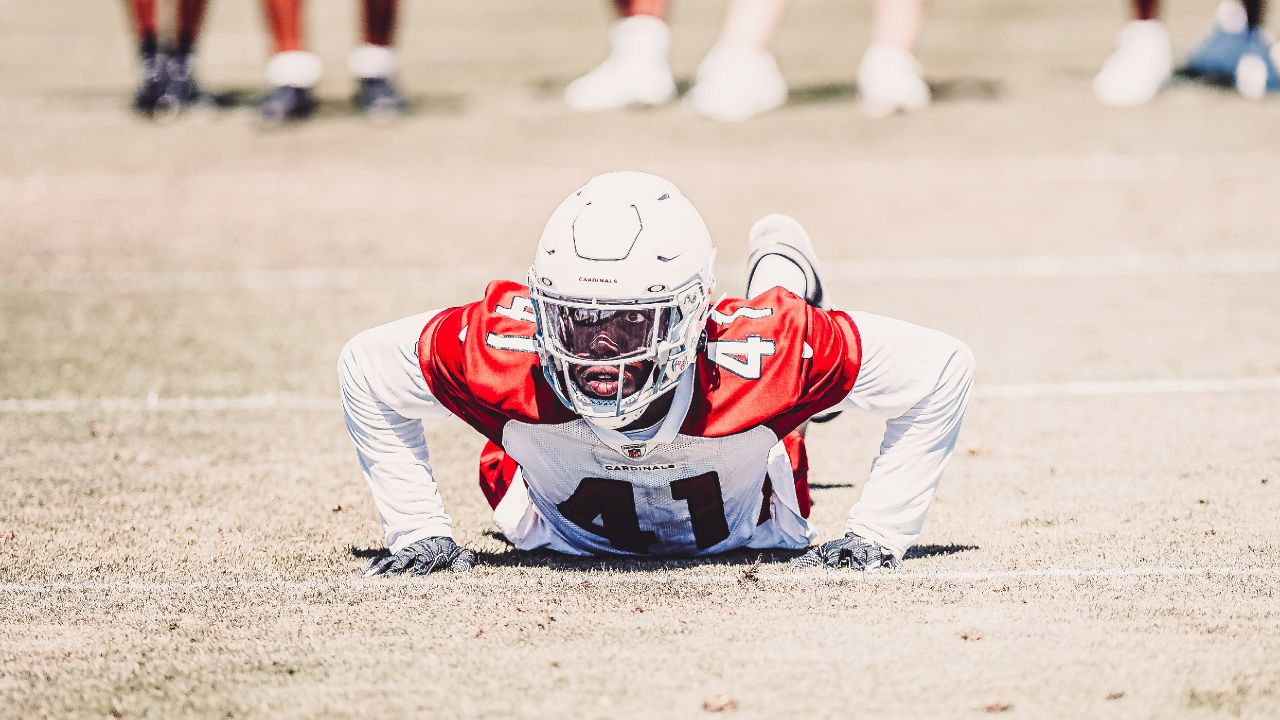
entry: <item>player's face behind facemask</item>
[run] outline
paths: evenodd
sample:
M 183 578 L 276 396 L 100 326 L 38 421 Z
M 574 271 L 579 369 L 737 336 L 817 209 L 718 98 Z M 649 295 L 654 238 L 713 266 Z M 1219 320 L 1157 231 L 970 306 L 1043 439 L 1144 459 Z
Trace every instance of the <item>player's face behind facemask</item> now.
M 653 377 L 658 346 L 672 343 L 672 334 L 680 325 L 681 314 L 678 308 L 584 306 L 575 304 L 560 305 L 552 301 L 546 303 L 549 341 L 555 344 L 560 355 L 569 358 L 569 376 L 578 389 L 592 398 L 620 401 L 637 393 Z

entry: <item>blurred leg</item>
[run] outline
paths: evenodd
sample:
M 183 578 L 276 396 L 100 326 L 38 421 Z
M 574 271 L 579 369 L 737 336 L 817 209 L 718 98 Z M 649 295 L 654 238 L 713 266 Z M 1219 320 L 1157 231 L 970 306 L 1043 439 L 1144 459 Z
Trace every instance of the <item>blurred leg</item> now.
M 663 19 L 667 18 L 668 6 L 667 0 L 614 0 L 615 10 L 620 18 L 631 17 L 637 15 L 648 15 Z
M 206 0 L 178 0 L 177 44 L 176 49 L 179 54 L 189 54 L 193 51 L 203 20 L 207 4 Z
M 274 52 L 278 53 L 302 50 L 304 47 L 302 15 L 302 0 L 263 0 L 263 7 L 272 36 Z
M 907 53 L 913 52 L 923 22 L 924 0 L 876 0 L 871 32 L 871 45 L 897 48 Z
M 728 45 L 753 49 L 759 51 L 767 51 L 775 36 L 788 0 L 733 0 L 726 14 L 725 19 L 717 45 Z
M 132 101 L 133 109 L 144 115 L 154 116 L 157 104 L 164 91 L 165 85 L 164 70 L 166 59 L 159 54 L 158 24 L 156 4 L 156 0 L 126 0 L 125 5 L 130 18 L 140 57 L 140 81 Z
M 356 106 L 368 115 L 383 118 L 396 116 L 404 110 L 404 102 L 391 79 L 397 67 L 397 59 L 392 48 L 398 5 L 397 0 L 363 0 L 363 44 L 355 49 L 348 58 L 348 68 L 359 81 L 359 86 L 354 99 Z
M 207 5 L 206 0 L 163 0 L 168 6 L 171 37 L 166 37 L 166 44 L 173 43 L 165 66 L 166 84 L 163 102 L 169 104 L 174 111 L 188 109 L 197 105 L 209 105 L 211 100 L 200 89 L 195 78 L 193 53 Z
M 913 53 L 923 20 L 925 0 L 876 0 L 869 47 L 863 57 L 858 70 L 858 85 L 863 111 L 872 116 L 881 117 L 900 111 L 914 111 L 926 107 L 931 102 L 931 93 L 923 78 L 922 68 Z
M 565 102 L 573 109 L 583 111 L 603 111 L 635 105 L 647 106 L 664 104 L 673 99 L 676 91 L 674 78 L 669 64 L 670 30 L 665 20 L 668 4 L 663 0 L 614 0 L 614 6 L 619 18 L 610 29 L 611 54 L 593 70 L 569 83 L 564 92 Z
M 136 38 L 138 42 L 140 51 L 143 55 L 154 54 L 158 49 L 156 0 L 125 0 L 126 9 L 129 13 Z
M 274 123 L 302 119 L 311 113 L 316 105 L 309 91 L 319 80 L 322 68 L 319 58 L 305 49 L 302 0 L 263 0 L 263 9 L 272 38 L 273 54 L 267 63 L 266 74 L 272 89 L 258 107 L 263 122 Z
M 1249 29 L 1254 29 L 1262 27 L 1262 20 L 1266 18 L 1267 8 L 1266 0 L 1244 0 L 1244 16 L 1248 23 Z
M 1154 20 L 1158 18 L 1159 14 L 1159 0 L 1133 0 L 1133 20 Z
M 1245 9 L 1247 26 L 1250 30 L 1259 28 L 1263 23 L 1265 12 L 1265 0 L 1244 0 L 1243 4 Z
M 364 0 L 363 7 L 363 14 L 364 42 L 371 45 L 384 46 L 389 46 L 393 45 L 398 0 Z

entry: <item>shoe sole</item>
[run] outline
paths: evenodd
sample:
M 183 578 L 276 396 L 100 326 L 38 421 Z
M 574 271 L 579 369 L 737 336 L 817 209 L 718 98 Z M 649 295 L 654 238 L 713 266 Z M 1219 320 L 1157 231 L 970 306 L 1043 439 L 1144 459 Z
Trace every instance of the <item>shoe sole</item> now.
M 578 93 L 572 91 L 572 85 L 564 90 L 562 97 L 567 107 L 578 112 L 602 112 L 621 109 L 639 107 L 655 107 L 665 105 L 674 101 L 678 94 L 676 85 L 673 78 L 669 85 L 664 84 L 661 90 L 645 93 L 634 93 L 620 101 L 605 102 L 589 93 L 584 93 L 587 97 L 577 97 Z
M 684 98 L 684 105 L 690 110 L 708 119 L 720 122 L 730 123 L 743 122 L 759 115 L 774 111 L 784 106 L 789 98 L 789 93 L 784 87 L 780 93 L 775 93 L 770 97 L 762 99 L 749 109 L 742 112 L 720 112 L 712 105 L 707 105 L 698 100 L 698 89 L 696 85 Z
M 572 110 L 584 113 L 594 113 L 633 108 L 648 108 L 664 106 L 674 101 L 676 97 L 674 90 L 671 94 L 659 97 L 645 98 L 631 98 L 622 103 L 609 104 L 591 103 L 576 103 L 566 99 L 564 104 Z
M 876 118 L 884 118 L 899 113 L 908 114 L 918 112 L 929 107 L 931 99 L 920 102 L 898 102 L 871 100 L 864 99 L 859 103 L 863 113 L 869 117 Z

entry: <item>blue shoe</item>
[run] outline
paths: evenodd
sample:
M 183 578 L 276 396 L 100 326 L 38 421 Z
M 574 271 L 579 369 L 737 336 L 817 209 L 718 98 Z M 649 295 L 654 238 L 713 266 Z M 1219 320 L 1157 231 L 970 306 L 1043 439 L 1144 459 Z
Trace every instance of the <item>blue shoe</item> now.
M 1238 3 L 1229 0 L 1220 4 L 1214 24 L 1207 35 L 1191 53 L 1177 72 L 1179 76 L 1230 87 L 1235 85 L 1236 70 L 1240 60 L 1250 47 L 1251 34 L 1247 28 L 1243 7 Z
M 1211 32 L 1191 54 L 1177 72 L 1179 76 L 1200 80 L 1214 85 L 1234 86 L 1236 67 L 1248 47 L 1249 33 L 1245 32 L 1233 33 L 1227 32 L 1215 26 Z
M 1277 69 L 1277 57 L 1276 48 L 1267 34 L 1260 28 L 1256 28 L 1248 33 L 1249 41 L 1246 49 L 1238 63 L 1235 75 L 1235 86 L 1242 96 L 1252 99 L 1258 99 L 1268 93 L 1280 92 L 1280 73 Z

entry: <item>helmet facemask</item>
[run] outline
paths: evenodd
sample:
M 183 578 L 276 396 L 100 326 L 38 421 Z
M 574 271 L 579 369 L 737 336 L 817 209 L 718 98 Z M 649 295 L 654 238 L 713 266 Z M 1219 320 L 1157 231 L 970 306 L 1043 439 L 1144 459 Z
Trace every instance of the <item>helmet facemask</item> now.
M 637 299 L 606 299 L 563 296 L 541 287 L 530 277 L 530 294 L 537 325 L 537 346 L 544 374 L 560 400 L 573 411 L 600 426 L 615 429 L 638 419 L 648 405 L 674 388 L 684 370 L 694 363 L 700 337 L 709 312 L 709 284 L 699 277 L 672 291 Z

